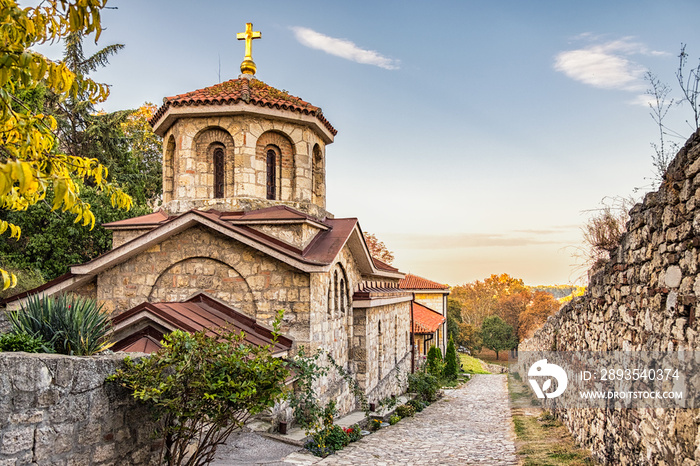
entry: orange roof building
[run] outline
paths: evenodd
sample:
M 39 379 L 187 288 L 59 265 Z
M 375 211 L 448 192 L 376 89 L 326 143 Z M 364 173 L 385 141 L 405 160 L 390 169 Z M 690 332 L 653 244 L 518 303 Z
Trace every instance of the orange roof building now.
M 412 317 L 413 321 L 412 330 L 414 337 L 414 351 L 421 356 L 425 356 L 430 346 L 438 346 L 444 354 L 447 344 L 447 330 L 446 326 L 447 306 L 447 298 L 450 292 L 450 287 L 419 276 L 408 273 L 399 282 L 399 288 L 413 293 L 414 299 L 412 306 Z

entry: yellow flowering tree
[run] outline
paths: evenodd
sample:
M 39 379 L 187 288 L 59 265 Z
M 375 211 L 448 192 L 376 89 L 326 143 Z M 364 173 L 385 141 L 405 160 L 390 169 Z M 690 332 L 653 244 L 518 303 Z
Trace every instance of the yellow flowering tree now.
M 89 204 L 81 200 L 77 180 L 88 180 L 110 199 L 113 205 L 127 209 L 131 208 L 131 198 L 120 189 L 106 181 L 107 169 L 95 159 L 62 154 L 55 135 L 57 124 L 52 116 L 34 112 L 19 97 L 41 85 L 64 98 L 75 97 L 78 91 L 85 92 L 91 102 L 102 102 L 108 95 L 108 87 L 85 78 L 78 84 L 72 71 L 62 61 L 53 61 L 30 49 L 35 45 L 59 40 L 76 31 L 86 35 L 94 33 L 96 41 L 101 33 L 100 12 L 107 0 L 45 0 L 36 7 L 20 7 L 14 0 L 0 0 L 0 91 L 0 209 L 22 211 L 45 198 L 50 187 L 53 191 L 52 210 L 61 210 L 75 215 L 75 221 L 92 228 L 95 220 Z M 0 221 L 0 233 L 18 239 L 21 233 L 20 228 L 10 222 Z M 3 290 L 16 285 L 15 276 L 0 268 Z

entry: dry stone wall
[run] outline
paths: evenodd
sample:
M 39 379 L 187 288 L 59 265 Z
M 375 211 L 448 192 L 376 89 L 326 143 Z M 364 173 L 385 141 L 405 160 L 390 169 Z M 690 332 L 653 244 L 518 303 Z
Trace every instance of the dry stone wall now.
M 106 384 L 104 379 L 122 365 L 123 355 L 84 357 L 73 357 L 57 355 L 17 353 L 0 353 L 0 466 L 31 465 L 52 466 L 87 465 L 139 465 L 158 464 L 160 445 L 155 442 L 152 436 L 156 426 L 147 407 L 134 401 L 126 390 L 114 384 Z
M 544 325 L 533 337 L 520 345 L 520 351 L 550 350 L 569 351 L 699 351 L 700 347 L 697 301 L 700 296 L 700 275 L 698 265 L 700 250 L 700 131 L 690 138 L 671 164 L 659 190 L 646 195 L 644 201 L 631 209 L 628 231 L 609 261 L 590 273 L 587 293 L 565 306 Z M 578 409 L 556 411 L 578 440 L 606 464 L 700 465 L 700 410 L 642 409 Z

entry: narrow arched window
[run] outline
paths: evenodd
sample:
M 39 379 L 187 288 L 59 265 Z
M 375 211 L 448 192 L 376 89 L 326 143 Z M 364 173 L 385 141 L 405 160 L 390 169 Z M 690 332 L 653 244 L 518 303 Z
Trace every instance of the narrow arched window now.
M 266 164 L 267 168 L 267 175 L 266 179 L 267 191 L 267 200 L 274 200 L 276 197 L 276 163 L 277 155 L 275 151 L 270 148 L 267 152 Z
M 224 198 L 224 192 L 225 176 L 224 172 L 225 168 L 224 159 L 224 149 L 219 147 L 214 150 L 213 158 L 214 166 L 214 198 Z

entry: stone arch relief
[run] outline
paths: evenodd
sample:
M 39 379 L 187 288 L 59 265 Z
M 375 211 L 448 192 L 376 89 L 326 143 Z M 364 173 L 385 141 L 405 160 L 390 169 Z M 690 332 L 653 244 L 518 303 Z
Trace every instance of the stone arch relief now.
M 295 201 L 295 192 L 297 183 L 295 162 L 296 148 L 289 138 L 285 134 L 272 130 L 262 133 L 256 143 L 256 161 L 258 168 L 256 178 L 256 183 L 258 187 L 259 197 L 263 198 L 267 198 L 268 177 L 268 150 L 274 150 L 277 154 L 274 170 L 275 170 L 275 191 L 274 200 L 291 201 Z
M 183 301 L 200 292 L 204 292 L 213 297 L 228 303 L 233 307 L 252 318 L 256 317 L 256 305 L 253 293 L 248 283 L 233 267 L 219 260 L 208 257 L 195 256 L 186 258 L 172 264 L 161 272 L 151 288 L 148 298 L 148 302 L 178 302 Z
M 220 193 L 220 197 L 233 197 L 235 188 L 234 183 L 235 160 L 234 141 L 229 132 L 219 127 L 209 127 L 200 131 L 193 139 L 194 157 L 193 161 L 195 176 L 196 198 L 203 199 L 213 199 Z M 223 163 L 217 168 L 216 162 L 217 152 L 223 150 Z M 218 181 L 221 185 L 218 194 L 216 187 Z

